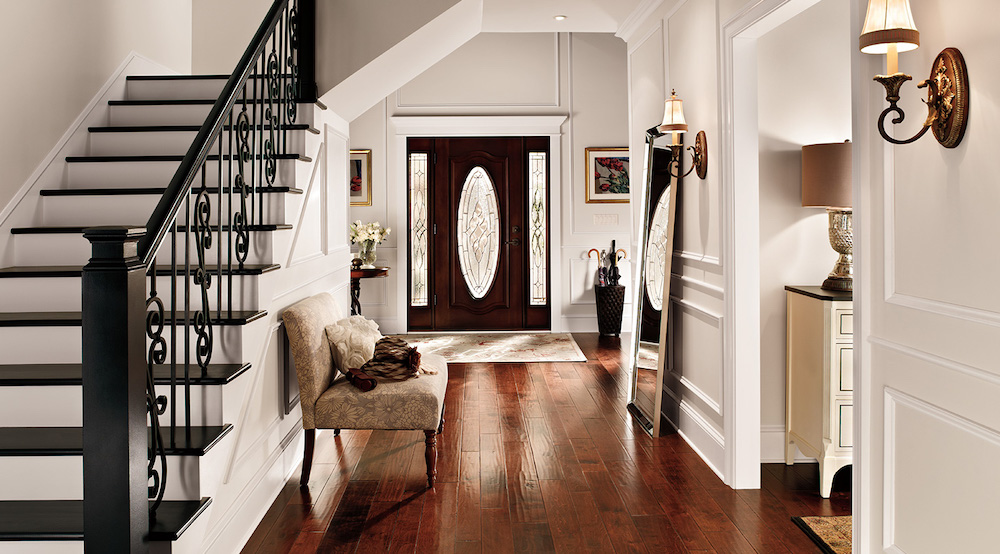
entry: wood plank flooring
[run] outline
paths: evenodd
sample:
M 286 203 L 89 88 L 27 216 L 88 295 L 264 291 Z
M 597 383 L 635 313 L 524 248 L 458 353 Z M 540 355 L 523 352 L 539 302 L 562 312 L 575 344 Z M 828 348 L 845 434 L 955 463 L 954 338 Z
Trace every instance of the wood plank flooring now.
M 433 490 L 426 489 L 422 431 L 344 431 L 336 438 L 329 432 L 319 432 L 309 488 L 299 488 L 298 470 L 277 498 L 245 547 L 243 553 L 386 552 L 545 552 L 812 553 L 819 551 L 790 520 L 790 516 L 850 514 L 849 476 L 839 476 L 831 499 L 819 498 L 816 464 L 763 464 L 761 490 L 730 490 L 677 434 L 651 439 L 632 421 L 625 408 L 629 387 L 626 371 L 621 368 L 619 340 L 578 333 L 575 338 L 589 359 L 584 363 L 450 364 L 444 432 L 439 438 L 438 482 Z

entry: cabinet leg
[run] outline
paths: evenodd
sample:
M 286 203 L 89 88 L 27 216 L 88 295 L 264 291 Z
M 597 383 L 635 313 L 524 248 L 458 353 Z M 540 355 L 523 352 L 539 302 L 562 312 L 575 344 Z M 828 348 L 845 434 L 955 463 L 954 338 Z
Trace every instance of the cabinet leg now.
M 829 498 L 831 493 L 833 479 L 839 467 L 836 462 L 831 460 L 832 461 L 821 461 L 819 468 L 820 476 L 820 494 L 822 498 Z
M 786 437 L 785 442 L 785 465 L 792 465 L 794 464 L 797 451 L 797 448 L 795 444 L 790 438 Z

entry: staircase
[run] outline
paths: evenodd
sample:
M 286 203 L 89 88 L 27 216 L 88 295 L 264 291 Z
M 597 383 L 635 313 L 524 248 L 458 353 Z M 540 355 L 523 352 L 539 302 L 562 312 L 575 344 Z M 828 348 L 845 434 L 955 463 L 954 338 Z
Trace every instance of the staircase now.
M 278 51 L 294 25 L 297 2 L 278 0 L 273 9 L 278 27 L 253 60 L 236 105 L 226 113 L 221 133 L 211 139 L 209 153 L 164 233 L 164 239 L 144 276 L 147 297 L 160 297 L 163 356 L 150 355 L 150 370 L 161 409 L 158 432 L 147 429 L 155 463 L 150 504 L 162 497 L 145 537 L 154 551 L 201 552 L 213 496 L 221 483 L 234 446 L 234 414 L 239 414 L 242 395 L 229 392 L 249 372 L 256 345 L 244 344 L 245 338 L 263 336 L 253 325 L 268 325 L 267 296 L 261 295 L 261 279 L 282 269 L 279 261 L 287 254 L 304 192 L 295 185 L 308 181 L 314 165 L 304 152 L 320 133 L 311 124 L 319 103 L 278 102 L 267 83 L 292 81 L 293 66 L 268 67 L 268 51 Z M 87 150 L 69 157 L 61 186 L 41 189 L 35 225 L 11 228 L 14 264 L 0 271 L 0 552 L 82 552 L 84 543 L 84 369 L 81 345 L 83 268 L 93 254 L 83 229 L 104 226 L 144 227 L 157 210 L 184 159 L 232 76 L 226 75 L 175 76 L 128 76 L 125 99 L 109 102 L 107 125 L 88 128 Z M 208 362 L 199 368 L 200 315 L 210 320 Z M 254 141 L 246 156 L 239 146 L 241 132 Z M 147 330 L 146 345 L 153 351 L 157 337 Z M 273 118 L 263 115 L 276 108 L 289 111 Z M 278 145 L 274 152 L 265 152 L 268 137 Z M 202 198 L 212 198 L 208 213 L 202 212 Z M 212 246 L 202 249 L 197 242 L 208 235 Z M 239 113 L 251 114 L 241 129 Z M 241 205 L 241 191 L 246 190 L 249 204 Z M 102 430 L 88 428 L 87 433 L 99 437 Z M 246 189 L 235 183 L 245 175 Z M 153 301 L 146 314 L 158 311 Z M 159 460 L 165 455 L 166 476 Z M 210 287 L 202 287 L 207 272 Z M 162 475 L 162 490 L 154 490 Z

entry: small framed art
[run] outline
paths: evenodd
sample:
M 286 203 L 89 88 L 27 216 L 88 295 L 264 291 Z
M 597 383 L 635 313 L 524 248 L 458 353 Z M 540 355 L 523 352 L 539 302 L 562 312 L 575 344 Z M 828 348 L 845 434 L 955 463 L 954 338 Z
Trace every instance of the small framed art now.
M 585 149 L 586 167 L 586 203 L 628 203 L 630 198 L 629 165 L 628 147 L 614 147 L 602 148 L 592 147 Z
M 372 192 L 371 169 L 372 166 L 370 149 L 360 149 L 356 150 L 352 149 L 350 152 L 349 164 L 350 168 L 350 206 L 372 206 Z

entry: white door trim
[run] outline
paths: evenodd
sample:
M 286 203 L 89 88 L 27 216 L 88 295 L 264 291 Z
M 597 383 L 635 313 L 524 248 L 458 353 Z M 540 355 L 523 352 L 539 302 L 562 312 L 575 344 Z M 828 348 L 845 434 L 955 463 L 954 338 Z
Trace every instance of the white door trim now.
M 388 157 L 389 161 L 389 183 L 407 183 L 406 140 L 411 137 L 513 136 L 548 136 L 550 140 L 549 164 L 550 168 L 550 235 L 550 282 L 554 284 L 561 283 L 561 253 L 562 125 L 568 120 L 568 115 L 542 115 L 538 116 L 391 116 L 389 122 L 395 139 L 389 145 Z M 407 281 L 404 275 L 397 278 L 397 310 L 403 331 L 408 330 Z M 560 301 L 553 296 L 549 300 L 551 311 L 551 332 L 565 332 Z M 406 188 L 401 185 L 398 189 L 405 192 L 392 199 L 401 228 L 405 228 L 405 216 L 408 212 Z M 407 268 L 408 240 L 402 242 L 397 250 L 396 268 Z
M 727 484 L 734 488 L 760 488 L 760 448 L 760 272 L 758 159 L 757 82 L 756 51 L 758 38 L 819 1 L 815 0 L 760 0 L 749 5 L 722 25 L 721 40 L 720 96 L 722 205 L 723 271 L 727 290 L 723 333 L 725 464 L 724 473 Z

